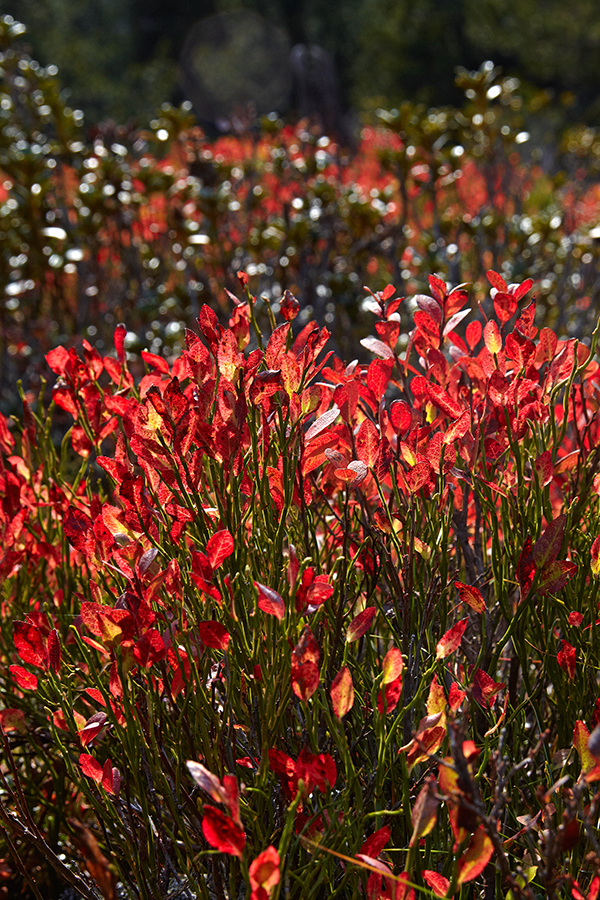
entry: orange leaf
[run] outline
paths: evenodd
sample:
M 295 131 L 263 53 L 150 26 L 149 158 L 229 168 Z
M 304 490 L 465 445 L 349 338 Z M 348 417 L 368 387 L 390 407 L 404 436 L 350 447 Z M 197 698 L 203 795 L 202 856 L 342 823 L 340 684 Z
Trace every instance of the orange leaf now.
M 475 612 L 482 614 L 485 612 L 485 602 L 483 597 L 479 590 L 475 587 L 463 584 L 455 580 L 454 585 L 458 591 L 461 602 L 467 603 Z
M 585 774 L 593 769 L 595 765 L 595 760 L 588 748 L 588 744 L 590 736 L 588 729 L 583 721 L 579 720 L 575 723 L 573 738 L 573 745 L 579 755 L 582 771 Z
M 444 659 L 456 651 L 459 647 L 468 623 L 468 619 L 464 618 L 447 631 L 440 640 L 437 645 L 436 655 L 436 659 Z
M 459 861 L 458 866 L 457 883 L 461 885 L 476 878 L 481 873 L 492 857 L 494 850 L 492 842 L 480 824 L 472 837 L 469 846 Z
M 354 701 L 354 689 L 351 674 L 348 667 L 344 666 L 337 674 L 332 683 L 330 691 L 334 713 L 338 719 L 342 719 L 345 714 L 352 708 Z

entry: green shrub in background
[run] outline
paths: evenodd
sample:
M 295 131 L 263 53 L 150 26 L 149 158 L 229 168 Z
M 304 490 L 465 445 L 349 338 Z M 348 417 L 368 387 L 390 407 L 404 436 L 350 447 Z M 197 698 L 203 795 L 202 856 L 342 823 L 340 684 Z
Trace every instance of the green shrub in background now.
M 331 327 L 336 345 L 348 359 L 364 353 L 357 342 L 368 334 L 368 316 L 362 305 L 362 283 L 381 287 L 392 279 L 410 294 L 426 289 L 426 273 L 436 270 L 455 283 L 473 281 L 476 301 L 484 302 L 483 276 L 487 268 L 501 266 L 505 279 L 535 278 L 540 315 L 561 334 L 589 335 L 597 296 L 597 241 L 587 233 L 597 217 L 597 175 L 600 141 L 592 129 L 580 129 L 565 135 L 560 169 L 547 175 L 539 147 L 529 150 L 531 113 L 525 110 L 514 79 L 503 78 L 491 65 L 458 78 L 467 100 L 463 109 L 428 110 L 410 105 L 380 115 L 386 126 L 366 127 L 355 151 L 344 150 L 305 123 L 293 128 L 267 119 L 260 130 L 207 143 L 185 110 L 163 109 L 145 132 L 107 124 L 85 131 L 80 113 L 64 105 L 54 71 L 41 69 L 14 46 L 22 27 L 7 17 L 2 22 L 2 83 L 0 99 L 0 160 L 2 203 L 0 207 L 1 377 L 5 410 L 18 405 L 15 385 L 21 377 L 27 389 L 37 390 L 45 351 L 80 334 L 107 348 L 116 321 L 126 322 L 128 350 L 148 349 L 167 358 L 181 350 L 184 328 L 192 324 L 202 303 L 225 310 L 224 286 L 233 291 L 237 270 L 249 271 L 258 298 L 257 315 L 266 322 L 267 305 L 276 310 L 287 288 L 304 298 L 303 314 Z

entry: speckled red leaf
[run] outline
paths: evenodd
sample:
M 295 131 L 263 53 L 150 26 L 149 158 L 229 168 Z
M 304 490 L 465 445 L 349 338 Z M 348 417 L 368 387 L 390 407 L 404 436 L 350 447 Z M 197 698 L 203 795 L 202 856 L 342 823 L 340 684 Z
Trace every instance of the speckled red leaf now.
M 376 461 L 379 448 L 379 433 L 373 422 L 369 419 L 364 419 L 360 426 L 356 435 L 356 451 L 358 459 L 364 463 L 367 467 L 373 467 Z
M 437 897 L 446 897 L 450 881 L 440 874 L 432 870 L 421 870 L 421 876 L 426 883 Z
M 505 687 L 505 683 L 496 683 L 483 669 L 479 668 L 474 672 L 472 690 L 473 698 L 477 703 L 483 707 L 490 707 L 493 699 L 500 690 Z
M 73 547 L 87 556 L 92 555 L 95 550 L 95 542 L 92 521 L 90 517 L 81 510 L 73 506 L 69 506 L 63 521 L 63 528 L 65 535 Z
M 307 661 L 299 664 L 292 662 L 291 677 L 292 688 L 295 695 L 300 699 L 306 702 L 311 698 L 317 689 L 319 682 L 319 667 L 313 662 Z
M 23 690 L 36 690 L 38 683 L 37 676 L 22 667 L 18 665 L 10 665 L 9 670 L 16 684 Z
M 469 620 L 466 618 L 461 620 L 444 633 L 437 645 L 436 652 L 436 656 L 437 660 L 446 658 L 457 650 L 461 642 Z
M 489 282 L 497 291 L 507 292 L 508 288 L 507 284 L 503 278 L 499 274 L 492 270 L 488 270 L 486 274 Z
M 512 318 L 517 309 L 518 305 L 517 299 L 512 294 L 499 290 L 494 296 L 493 303 L 496 314 L 501 324 L 504 324 Z
M 404 432 L 409 429 L 412 421 L 412 411 L 409 405 L 404 400 L 396 400 L 391 403 L 389 410 L 389 418 L 396 432 Z
M 485 612 L 485 602 L 481 593 L 477 588 L 455 581 L 454 584 L 458 592 L 461 602 L 467 603 L 474 611 L 481 614 Z
M 372 392 L 378 402 L 381 400 L 388 386 L 394 365 L 394 359 L 375 359 L 370 363 L 367 373 L 367 385 Z
M 566 520 L 566 515 L 562 514 L 550 522 L 542 534 L 535 543 L 532 550 L 533 561 L 540 568 L 555 560 L 561 548 Z
M 41 631 L 38 627 L 30 623 L 21 621 L 14 621 L 14 638 L 15 648 L 23 662 L 28 663 L 41 668 L 47 668 L 48 664 L 48 655 Z

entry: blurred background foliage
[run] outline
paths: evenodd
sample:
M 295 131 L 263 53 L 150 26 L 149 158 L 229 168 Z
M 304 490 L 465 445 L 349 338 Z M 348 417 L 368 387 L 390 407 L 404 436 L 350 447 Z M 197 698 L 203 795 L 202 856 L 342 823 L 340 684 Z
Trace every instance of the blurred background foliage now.
M 145 348 L 169 358 L 180 352 L 186 326 L 193 328 L 201 305 L 208 302 L 225 320 L 232 306 L 224 291 L 240 292 L 236 272 L 248 271 L 260 314 L 276 313 L 284 290 L 295 292 L 302 306 L 299 326 L 312 318 L 333 331 L 333 346 L 346 359 L 366 356 L 360 342 L 373 328 L 363 285 L 378 291 L 390 282 L 407 297 L 428 290 L 426 277 L 434 271 L 453 283 L 470 282 L 474 303 L 484 302 L 486 269 L 501 271 L 507 282 L 535 279 L 539 323 L 584 340 L 592 331 L 600 299 L 600 129 L 594 125 L 594 66 L 600 94 L 600 54 L 594 58 L 594 10 L 582 1 L 585 35 L 571 22 L 554 69 L 546 45 L 529 49 L 548 62 L 524 82 L 517 75 L 520 6 L 501 28 L 507 8 L 486 0 L 470 13 L 470 1 L 430 3 L 341 0 L 324 9 L 310 2 L 261 4 L 262 20 L 248 3 L 242 16 L 236 3 L 202 4 L 173 0 L 168 9 L 155 2 L 19 0 L 19 17 L 28 21 L 29 29 L 9 15 L 0 20 L 0 345 L 0 386 L 4 412 L 19 408 L 18 379 L 31 392 L 39 389 L 48 349 L 84 339 L 108 349 L 115 323 L 125 322 L 131 355 Z M 341 109 L 354 110 L 355 122 L 347 116 L 337 134 L 324 134 L 315 120 L 294 120 L 293 110 L 254 118 L 249 109 L 231 110 L 228 133 L 219 135 L 218 104 L 212 108 L 212 132 L 197 128 L 189 100 L 172 106 L 165 98 L 182 101 L 178 58 L 185 53 L 197 83 L 220 40 L 244 60 L 249 48 L 236 32 L 236 22 L 259 27 L 263 20 L 291 45 L 321 40 L 324 54 L 308 61 L 322 74 L 334 57 L 320 100 L 340 89 Z M 259 82 L 277 62 L 266 41 L 257 41 L 258 54 L 272 59 L 246 61 Z M 541 42 L 560 38 L 538 14 L 541 3 L 530 11 Z M 481 45 L 507 63 L 504 69 L 482 59 L 471 32 L 476 21 Z M 565 60 L 578 54 L 587 79 L 578 84 Z M 194 24 L 202 14 L 210 15 L 213 30 Z M 308 67 L 301 87 L 314 89 Z M 495 28 L 506 43 L 490 45 Z M 410 337 L 402 327 L 398 339 L 406 344 Z
M 179 62 L 187 38 L 196 22 L 219 12 L 253 10 L 284 30 L 291 45 L 316 43 L 333 55 L 345 109 L 363 110 L 396 105 L 406 99 L 432 105 L 456 103 L 461 99 L 454 83 L 455 67 L 477 68 L 488 58 L 536 89 L 545 89 L 561 104 L 565 117 L 584 117 L 589 125 L 600 122 L 600 16 L 596 0 L 575 0 L 567 6 L 560 0 L 329 0 L 327 4 L 314 0 L 83 0 L 1 0 L 0 10 L 26 24 L 31 53 L 43 65 L 57 65 L 71 104 L 81 109 L 90 123 L 111 117 L 121 123 L 131 117 L 144 122 L 163 101 L 179 103 L 183 98 L 179 81 Z

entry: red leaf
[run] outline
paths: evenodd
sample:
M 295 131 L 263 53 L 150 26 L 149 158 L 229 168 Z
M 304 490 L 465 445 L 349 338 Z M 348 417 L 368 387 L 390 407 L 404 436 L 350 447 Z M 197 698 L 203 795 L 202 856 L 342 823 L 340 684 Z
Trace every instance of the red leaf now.
M 412 420 L 412 412 L 410 406 L 404 401 L 400 400 L 396 400 L 391 403 L 389 410 L 389 418 L 396 432 L 405 432 L 410 428 Z
M 13 708 L 7 708 L 0 710 L 0 726 L 5 732 L 12 731 L 24 731 L 26 726 L 25 715 L 22 710 Z
M 46 354 L 45 358 L 49 366 L 56 374 L 63 375 L 70 357 L 68 352 L 65 347 L 59 346 Z
M 49 666 L 55 674 L 58 674 L 61 664 L 61 648 L 58 633 L 56 629 L 52 629 L 48 636 L 47 649 Z
M 516 299 L 518 301 L 530 290 L 533 285 L 533 280 L 530 278 L 528 278 L 519 285 L 511 285 L 510 291 Z
M 232 536 L 228 530 L 222 530 L 212 535 L 208 541 L 206 551 L 210 564 L 213 569 L 217 569 L 222 563 L 227 558 L 234 552 L 234 541 Z
M 333 402 L 339 409 L 343 420 L 347 423 L 351 423 L 356 412 L 359 396 L 359 385 L 356 380 L 352 380 L 336 386 L 333 396 Z
M 509 321 L 517 310 L 518 304 L 516 297 L 508 292 L 498 291 L 493 298 L 493 303 L 496 314 L 502 325 Z
M 338 468 L 333 471 L 336 477 L 343 481 L 351 488 L 358 486 L 363 482 L 368 474 L 368 469 L 364 462 L 357 460 L 353 460 L 345 468 Z
M 441 304 L 445 301 L 447 293 L 447 287 L 446 282 L 436 275 L 430 275 L 428 278 L 430 289 L 436 300 Z
M 532 554 L 532 538 L 528 535 L 525 540 L 516 568 L 516 576 L 521 588 L 522 597 L 526 597 L 531 587 L 535 573 L 535 565 Z
M 370 389 L 379 403 L 388 386 L 394 365 L 394 359 L 376 359 L 370 363 L 367 373 L 367 385 Z
M 355 641 L 362 637 L 369 629 L 376 615 L 376 607 L 368 607 L 357 615 L 350 624 L 346 636 L 346 642 L 350 643 Z
M 402 692 L 403 684 L 402 676 L 400 675 L 394 680 L 386 684 L 384 683 L 383 689 L 379 691 L 377 703 L 379 714 L 388 714 L 394 710 L 398 703 Z
M 477 703 L 483 707 L 490 707 L 493 699 L 500 690 L 505 687 L 505 683 L 497 683 L 483 670 L 478 668 L 474 675 L 472 689 L 473 698 Z
M 280 621 L 285 617 L 285 605 L 283 600 L 279 594 L 274 590 L 254 581 L 255 586 L 258 591 L 258 605 L 261 610 L 266 613 L 274 616 Z
M 442 311 L 440 303 L 439 301 L 428 295 L 422 294 L 416 294 L 413 298 L 413 302 L 415 302 L 421 311 L 427 314 L 433 321 L 433 331 L 437 336 L 438 330 L 437 326 L 441 323 L 442 317 Z
M 432 870 L 422 870 L 420 874 L 423 879 L 432 890 L 437 897 L 445 897 L 450 883 L 448 879 Z
M 375 355 L 385 360 L 393 360 L 394 356 L 393 351 L 388 344 L 374 337 L 370 336 L 371 337 L 364 338 L 360 340 L 360 344 Z
M 214 801 L 221 803 L 225 803 L 226 801 L 222 783 L 217 776 L 212 773 L 201 764 L 189 759 L 186 763 L 188 770 L 200 788 L 206 792 Z
M 570 681 L 574 680 L 575 675 L 576 653 L 575 647 L 574 647 L 563 639 L 561 642 L 561 648 L 557 655 L 557 662 L 568 675 Z
M 591 557 L 591 567 L 592 573 L 596 576 L 600 574 L 600 535 L 595 538 L 592 544 L 590 553 Z
M 386 654 L 382 665 L 383 675 L 382 682 L 384 685 L 397 680 L 398 677 L 402 674 L 403 668 L 403 659 L 400 650 L 393 648 Z
M 549 450 L 545 451 L 535 460 L 534 465 L 539 481 L 542 486 L 545 486 L 551 483 L 553 476 L 552 454 Z
M 428 346 L 438 349 L 440 346 L 440 333 L 439 325 L 429 313 L 422 310 L 417 310 L 414 314 L 414 322 L 417 327 L 419 336 L 426 341 Z
M 242 856 L 246 838 L 243 829 L 239 826 L 229 817 L 216 808 L 206 804 L 203 810 L 204 814 L 202 825 L 203 834 L 210 846 L 221 852 L 238 857 Z
M 436 651 L 436 659 L 444 659 L 456 651 L 460 645 L 469 620 L 466 617 L 457 623 L 445 633 L 438 643 Z
M 299 664 L 292 662 L 291 677 L 292 688 L 297 697 L 305 702 L 309 700 L 315 692 L 319 683 L 319 668 L 313 661 L 307 661 Z
M 463 407 L 451 398 L 445 390 L 440 386 L 432 382 L 427 382 L 427 394 L 432 403 L 448 415 L 455 419 L 459 418 L 464 411 Z
M 344 666 L 335 677 L 332 683 L 330 691 L 334 714 L 338 719 L 342 719 L 349 711 L 352 707 L 354 703 L 354 689 L 351 674 L 348 667 Z
M 410 840 L 410 846 L 412 846 L 422 837 L 429 834 L 435 825 L 437 816 L 437 809 L 439 802 L 436 796 L 436 780 L 434 776 L 430 776 L 424 785 L 421 789 L 415 801 L 411 815 L 411 823 L 413 827 L 413 833 Z
M 9 670 L 18 687 L 24 690 L 36 690 L 38 683 L 37 676 L 18 665 L 10 665 Z
M 208 648 L 227 650 L 230 638 L 229 633 L 222 624 L 217 621 L 211 620 L 198 622 L 197 630 L 201 640 Z
M 362 461 L 367 467 L 373 467 L 377 459 L 379 447 L 379 434 L 377 428 L 370 419 L 364 419 L 360 426 L 356 435 L 356 451 L 358 459 Z
M 103 774 L 103 767 L 90 755 L 82 753 L 79 757 L 79 765 L 84 775 L 92 779 L 99 784 L 102 782 Z
M 169 363 L 165 358 L 144 350 L 141 353 L 142 358 L 147 365 L 151 368 L 153 368 L 163 374 L 169 374 Z
M 555 593 L 562 589 L 568 580 L 573 577 L 577 570 L 577 564 L 567 561 L 554 560 L 543 568 L 540 579 L 538 583 L 538 590 L 540 594 Z
M 92 520 L 87 514 L 73 506 L 69 506 L 63 521 L 63 528 L 65 535 L 74 548 L 82 553 L 86 556 L 92 555 L 95 550 L 95 543 Z
M 85 747 L 89 743 L 99 734 L 106 724 L 107 720 L 107 713 L 100 711 L 91 716 L 87 721 L 84 726 L 79 732 L 80 743 Z
M 121 781 L 121 777 L 118 769 L 112 766 L 111 759 L 106 759 L 102 772 L 102 779 L 101 783 L 103 788 L 111 795 L 117 795 L 119 792 Z
M 237 373 L 244 365 L 244 356 L 239 352 L 237 340 L 234 334 L 231 330 L 227 329 L 222 332 L 219 340 L 217 352 L 217 362 L 220 374 L 224 378 L 228 381 L 234 383 Z
M 272 333 L 269 339 L 265 352 L 265 361 L 269 369 L 276 369 L 280 368 L 280 359 L 285 350 L 287 338 L 291 327 L 288 322 L 277 327 Z
M 492 270 L 488 270 L 486 274 L 489 282 L 497 290 L 503 292 L 508 292 L 508 287 L 505 281 L 499 274 Z
M 481 824 L 472 836 L 469 846 L 461 858 L 458 863 L 457 878 L 457 883 L 461 885 L 478 877 L 491 859 L 494 851 L 493 843 L 484 830 Z
M 471 352 L 480 341 L 483 329 L 481 322 L 477 320 L 468 324 L 466 328 L 465 336 Z
M 296 763 L 296 776 L 304 781 L 307 788 L 307 793 L 311 793 L 313 784 L 322 792 L 326 791 L 328 787 L 333 787 L 337 777 L 337 771 L 335 763 L 332 757 L 328 754 L 313 754 L 305 747 L 301 752 Z
M 249 865 L 249 876 L 251 891 L 251 900 L 262 900 L 269 897 L 273 889 L 280 882 L 280 857 L 275 847 L 271 845 L 266 850 L 262 851 L 256 859 Z
M 156 629 L 149 629 L 140 639 L 137 643 L 134 649 L 134 657 L 137 663 L 144 668 L 148 668 L 156 662 L 164 658 L 166 654 L 166 650 L 163 639 L 160 634 Z
M 454 713 L 458 709 L 466 696 L 466 692 L 460 689 L 457 683 L 453 682 L 450 688 L 449 693 L 448 702 L 451 709 Z
M 122 364 L 125 359 L 125 354 L 124 343 L 127 332 L 127 328 L 123 323 L 119 323 L 116 327 L 114 334 L 114 344 L 119 362 Z
M 375 832 L 364 842 L 359 851 L 360 854 L 375 858 L 379 855 L 389 840 L 391 835 L 391 830 L 389 826 L 384 826 Z
M 533 559 L 536 565 L 540 568 L 555 560 L 561 548 L 566 520 L 566 515 L 562 514 L 550 522 L 543 533 L 534 544 L 532 552 Z
M 40 629 L 36 626 L 26 622 L 18 621 L 14 621 L 14 639 L 15 647 L 21 659 L 25 662 L 44 669 L 48 667 L 48 657 Z
M 483 596 L 477 588 L 455 581 L 454 584 L 458 591 L 461 602 L 467 603 L 474 611 L 483 614 L 485 611 L 485 602 Z

